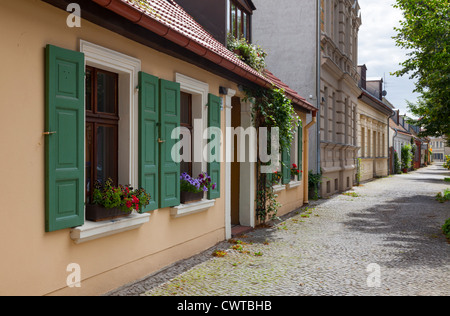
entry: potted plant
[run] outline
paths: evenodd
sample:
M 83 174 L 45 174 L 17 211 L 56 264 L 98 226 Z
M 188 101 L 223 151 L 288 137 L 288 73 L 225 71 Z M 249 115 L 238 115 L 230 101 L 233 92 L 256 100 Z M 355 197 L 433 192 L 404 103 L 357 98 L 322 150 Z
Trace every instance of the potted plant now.
M 146 193 L 144 189 L 140 189 L 134 190 L 132 187 L 120 185 L 117 188 L 112 185 L 112 180 L 108 179 L 103 186 L 99 181 L 96 182 L 92 198 L 92 203 L 86 205 L 86 218 L 87 220 L 96 222 L 113 219 L 130 215 L 134 210 L 139 211 L 141 210 L 150 203 L 150 195 Z
M 272 186 L 275 185 L 279 185 L 281 180 L 282 176 L 281 172 L 275 171 L 272 175 Z
M 227 48 L 231 51 L 235 53 L 239 59 L 240 59 L 255 70 L 261 73 L 265 70 L 266 66 L 265 58 L 267 57 L 267 53 L 260 47 L 256 45 L 251 44 L 244 38 L 239 39 L 235 38 L 232 34 L 228 34 L 227 41 Z
M 295 180 L 295 177 L 298 176 L 299 176 L 300 172 L 300 170 L 299 170 L 297 165 L 296 164 L 292 164 L 291 173 L 291 180 Z
M 216 184 L 212 184 L 211 177 L 206 173 L 201 174 L 196 178 L 192 178 L 188 173 L 183 173 L 181 176 L 181 189 L 180 202 L 183 204 L 197 202 L 203 199 L 204 193 L 209 191 L 209 189 L 215 190 Z

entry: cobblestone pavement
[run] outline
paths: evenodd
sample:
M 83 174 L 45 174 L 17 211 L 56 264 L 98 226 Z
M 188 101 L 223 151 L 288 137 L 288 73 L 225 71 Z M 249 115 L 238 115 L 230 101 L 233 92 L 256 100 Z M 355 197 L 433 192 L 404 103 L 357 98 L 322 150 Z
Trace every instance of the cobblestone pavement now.
M 258 229 L 236 239 L 240 244 L 225 242 L 199 255 L 176 264 L 145 279 L 112 292 L 108 295 L 187 296 L 225 296 L 234 295 L 271 296 L 323 295 L 416 296 L 450 296 L 450 244 L 442 233 L 441 228 L 446 219 L 450 218 L 450 202 L 442 204 L 434 199 L 438 192 L 450 187 L 443 179 L 450 174 L 438 164 L 404 175 L 398 175 L 369 182 L 353 189 L 354 196 L 341 194 L 315 202 L 290 215 L 270 228 Z M 212 257 L 212 252 L 217 249 L 226 251 L 227 255 L 222 258 Z

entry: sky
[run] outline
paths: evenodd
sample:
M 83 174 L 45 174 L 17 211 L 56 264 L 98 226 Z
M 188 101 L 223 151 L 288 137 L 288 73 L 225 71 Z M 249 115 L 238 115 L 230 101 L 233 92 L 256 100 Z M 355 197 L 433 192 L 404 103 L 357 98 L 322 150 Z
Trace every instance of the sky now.
M 367 77 L 383 77 L 385 84 L 384 88 L 387 92 L 386 98 L 399 110 L 401 114 L 407 114 L 411 115 L 407 108 L 406 100 L 414 103 L 417 99 L 419 95 L 413 92 L 415 87 L 413 80 L 409 79 L 408 75 L 401 77 L 392 76 L 389 74 L 402 68 L 399 64 L 407 59 L 407 51 L 395 45 L 395 40 L 391 38 L 397 34 L 393 27 L 399 27 L 399 21 L 402 20 L 402 11 L 393 7 L 395 0 L 358 0 L 361 8 L 362 22 L 359 33 L 359 65 L 365 64 L 367 68 Z

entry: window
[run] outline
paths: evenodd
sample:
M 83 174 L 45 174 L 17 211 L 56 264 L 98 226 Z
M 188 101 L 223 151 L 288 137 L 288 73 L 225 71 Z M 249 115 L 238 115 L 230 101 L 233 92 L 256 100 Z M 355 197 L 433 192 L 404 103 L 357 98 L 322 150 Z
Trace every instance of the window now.
M 327 141 L 329 138 L 329 115 L 328 98 L 329 96 L 328 91 L 328 87 L 324 87 L 323 109 L 324 120 L 323 129 L 324 140 Z
M 183 140 L 188 140 L 188 141 L 192 139 L 193 131 L 192 105 L 192 95 L 181 91 L 181 124 L 182 130 Z M 188 150 L 188 153 L 182 152 L 183 157 L 190 157 L 190 159 L 183 160 L 181 163 L 181 173 L 186 173 L 194 177 L 193 173 L 192 162 L 192 141 L 190 141 L 191 144 L 188 144 L 188 146 L 184 146 L 182 150 Z
M 365 158 L 366 156 L 366 138 L 365 129 L 366 128 L 362 127 L 361 132 L 361 157 Z
M 191 153 L 181 152 L 184 161 L 181 162 L 181 173 L 186 172 L 191 176 L 196 177 L 203 172 L 208 172 L 208 164 L 203 158 L 202 149 L 206 147 L 207 142 L 203 137 L 203 132 L 208 126 L 208 104 L 209 86 L 208 84 L 182 74 L 176 73 L 176 82 L 180 83 L 181 95 L 181 119 L 180 117 L 183 138 L 191 142 L 190 144 L 183 142 L 183 151 L 190 149 Z M 186 156 L 191 157 L 190 161 L 186 161 Z M 200 147 L 202 150 L 198 151 L 193 150 Z
M 118 74 L 91 67 L 86 67 L 86 122 L 85 145 L 86 198 L 88 203 L 93 192 L 93 186 L 96 181 L 103 183 L 110 177 L 113 181 L 114 185 L 118 185 L 118 127 L 119 123 L 118 106 Z
M 230 33 L 236 38 L 245 38 L 250 42 L 250 13 L 245 10 L 239 5 L 230 0 Z

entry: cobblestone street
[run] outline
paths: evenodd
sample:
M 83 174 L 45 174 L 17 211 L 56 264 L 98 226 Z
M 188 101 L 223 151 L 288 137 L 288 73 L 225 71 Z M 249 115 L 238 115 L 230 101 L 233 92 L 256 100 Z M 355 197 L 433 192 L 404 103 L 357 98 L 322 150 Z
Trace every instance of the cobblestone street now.
M 235 239 L 236 243 L 224 242 L 201 254 L 172 266 L 139 282 L 118 289 L 108 295 L 189 296 L 225 296 L 234 295 L 271 296 L 316 295 L 407 295 L 450 296 L 450 244 L 442 233 L 441 228 L 446 219 L 450 218 L 450 202 L 440 203 L 435 200 L 436 193 L 450 187 L 443 179 L 450 176 L 450 172 L 443 169 L 441 165 L 434 165 L 408 174 L 379 179 L 354 188 L 349 195 L 341 194 L 314 202 L 269 228 L 259 229 Z M 221 258 L 211 256 L 214 250 L 225 250 L 227 255 Z

